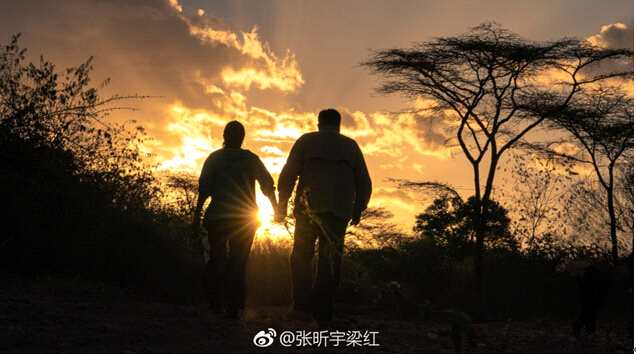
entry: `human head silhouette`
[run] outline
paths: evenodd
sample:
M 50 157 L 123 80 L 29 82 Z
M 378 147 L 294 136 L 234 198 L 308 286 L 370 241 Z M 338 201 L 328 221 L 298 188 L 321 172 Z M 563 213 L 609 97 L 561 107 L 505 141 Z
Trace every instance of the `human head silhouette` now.
M 223 145 L 224 147 L 233 148 L 240 148 L 244 139 L 245 135 L 245 130 L 243 125 L 239 121 L 234 120 L 229 122 L 224 128 L 223 137 L 224 140 Z
M 330 109 L 326 109 L 319 112 L 318 117 L 318 126 L 319 130 L 331 130 L 340 131 L 341 114 L 336 110 L 331 108 Z

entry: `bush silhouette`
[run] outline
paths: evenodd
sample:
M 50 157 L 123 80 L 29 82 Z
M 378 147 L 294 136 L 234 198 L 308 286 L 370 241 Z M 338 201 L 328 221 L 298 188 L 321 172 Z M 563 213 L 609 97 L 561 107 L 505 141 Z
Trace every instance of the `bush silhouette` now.
M 114 124 L 107 120 L 108 113 L 118 108 L 117 103 L 137 96 L 100 98 L 97 89 L 90 85 L 91 60 L 59 73 L 53 64 L 41 58 L 38 64 L 26 63 L 25 50 L 19 47 L 18 36 L 14 36 L 9 44 L 0 50 L 0 111 L 0 189 L 6 201 L 0 250 L 3 267 L 24 273 L 42 275 L 59 273 L 116 281 L 126 286 L 144 287 L 152 284 L 154 293 L 166 298 L 185 297 L 186 280 L 197 276 L 195 264 L 187 249 L 177 242 L 177 232 L 182 222 L 166 211 L 152 206 L 158 189 L 149 169 L 145 165 L 138 146 L 145 140 L 143 129 Z M 176 287 L 174 282 L 181 283 L 182 287 Z

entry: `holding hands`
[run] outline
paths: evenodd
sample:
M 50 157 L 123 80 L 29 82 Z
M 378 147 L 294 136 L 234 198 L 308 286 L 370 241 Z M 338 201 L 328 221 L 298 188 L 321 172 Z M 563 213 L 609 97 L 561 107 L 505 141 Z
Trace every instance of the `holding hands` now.
M 275 214 L 274 217 L 275 222 L 282 223 L 284 222 L 287 216 L 287 211 L 288 201 L 280 199 L 279 204 L 274 207 Z

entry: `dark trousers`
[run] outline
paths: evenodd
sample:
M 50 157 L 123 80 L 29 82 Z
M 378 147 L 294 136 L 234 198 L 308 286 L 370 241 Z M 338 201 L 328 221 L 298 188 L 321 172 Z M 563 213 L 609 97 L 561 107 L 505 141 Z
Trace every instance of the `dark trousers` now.
M 303 213 L 297 213 L 293 248 L 291 256 L 292 286 L 294 306 L 295 311 L 313 312 L 315 318 L 319 320 L 330 320 L 333 315 L 333 299 L 340 280 L 340 269 L 346 229 L 348 220 L 336 216 L 330 213 L 320 213 L 309 216 Z M 313 285 L 312 259 L 313 261 L 316 240 L 318 240 L 318 256 L 317 273 Z
M 244 309 L 246 293 L 246 269 L 251 247 L 257 226 L 253 221 L 242 219 L 211 219 L 207 224 L 210 255 L 206 268 L 205 282 L 209 301 L 211 306 L 217 308 L 225 308 L 232 312 Z

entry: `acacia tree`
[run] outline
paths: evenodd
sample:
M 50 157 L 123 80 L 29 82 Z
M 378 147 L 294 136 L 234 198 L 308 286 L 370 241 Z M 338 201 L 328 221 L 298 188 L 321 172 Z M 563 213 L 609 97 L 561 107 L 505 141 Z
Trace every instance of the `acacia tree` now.
M 378 91 L 385 94 L 398 93 L 410 98 L 424 99 L 431 102 L 429 109 L 434 113 L 433 118 L 448 119 L 461 150 L 473 169 L 475 227 L 476 241 L 474 267 L 477 296 L 481 296 L 484 237 L 484 214 L 492 193 L 497 167 L 503 155 L 547 118 L 567 107 L 575 95 L 586 85 L 629 74 L 621 71 L 592 72 L 584 70 L 601 62 L 626 59 L 632 54 L 629 50 L 603 49 L 575 39 L 563 39 L 546 42 L 529 41 L 493 23 L 485 23 L 462 35 L 439 38 L 419 43 L 410 48 L 381 50 L 374 53 L 367 61 L 362 63 L 384 79 Z
M 558 113 L 549 117 L 548 124 L 555 128 L 564 130 L 569 133 L 580 149 L 580 153 L 566 156 L 592 166 L 596 180 L 605 193 L 604 199 L 609 223 L 609 236 L 611 243 L 612 260 L 616 264 L 619 258 L 619 249 L 617 233 L 618 227 L 618 221 L 616 203 L 616 190 L 618 182 L 616 174 L 617 166 L 630 164 L 633 147 L 633 100 L 619 89 L 614 87 L 599 87 L 577 97 L 569 106 Z

